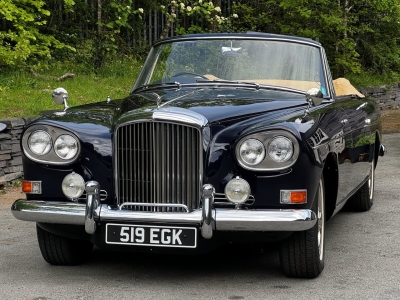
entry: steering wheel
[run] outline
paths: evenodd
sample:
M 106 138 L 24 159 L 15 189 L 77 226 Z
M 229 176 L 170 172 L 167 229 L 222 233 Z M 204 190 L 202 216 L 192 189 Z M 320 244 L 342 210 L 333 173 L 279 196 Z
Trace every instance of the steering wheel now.
M 181 72 L 177 73 L 172 76 L 171 77 L 171 78 L 176 77 L 178 77 L 184 75 L 191 75 L 200 77 L 204 79 L 209 80 L 208 78 L 203 75 L 199 74 L 198 74 L 194 72 L 184 71 L 186 72 Z

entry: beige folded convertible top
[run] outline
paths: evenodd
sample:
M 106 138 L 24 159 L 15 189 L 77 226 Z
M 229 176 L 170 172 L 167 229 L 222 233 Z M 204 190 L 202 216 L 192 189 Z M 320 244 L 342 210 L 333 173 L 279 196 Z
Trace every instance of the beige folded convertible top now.
M 365 96 L 359 92 L 356 88 L 353 87 L 349 81 L 345 78 L 338 78 L 334 80 L 333 79 L 333 83 L 335 91 L 337 96 L 350 95 L 356 95 L 361 98 L 364 98 Z

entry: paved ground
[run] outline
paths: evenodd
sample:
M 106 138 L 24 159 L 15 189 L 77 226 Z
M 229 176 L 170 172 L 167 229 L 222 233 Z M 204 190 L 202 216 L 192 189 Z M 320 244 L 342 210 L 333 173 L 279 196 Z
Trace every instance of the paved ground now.
M 388 149 L 388 155 L 380 159 L 376 173 L 377 177 L 374 206 L 368 213 L 339 213 L 327 224 L 326 259 L 325 269 L 319 278 L 312 280 L 287 279 L 280 272 L 277 252 L 273 249 L 265 249 L 262 254 L 260 248 L 248 247 L 228 247 L 204 256 L 172 256 L 106 252 L 98 249 L 93 252 L 93 257 L 87 264 L 77 267 L 53 267 L 44 262 L 37 246 L 34 224 L 15 220 L 9 210 L 9 204 L 0 204 L 0 299 L 135 299 L 314 299 L 400 299 L 400 175 L 400 134 L 384 135 L 384 142 Z

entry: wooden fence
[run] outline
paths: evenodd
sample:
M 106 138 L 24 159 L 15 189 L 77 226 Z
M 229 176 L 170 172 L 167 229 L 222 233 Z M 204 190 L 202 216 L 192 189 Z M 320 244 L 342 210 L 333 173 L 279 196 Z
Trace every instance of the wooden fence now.
M 65 34 L 70 34 L 74 32 L 82 38 L 93 36 L 93 32 L 97 31 L 98 9 L 98 0 L 77 0 L 73 11 L 67 11 L 59 0 L 46 1 L 46 8 L 50 10 L 51 14 L 47 23 L 47 27 L 46 31 Z M 128 30 L 124 29 L 121 33 L 121 37 L 127 42 L 129 47 L 135 48 L 138 42 L 144 42 L 150 44 L 154 43 L 160 36 L 165 24 L 166 16 L 159 10 L 154 9 L 145 11 L 142 19 L 133 30 Z M 222 12 L 222 16 L 228 17 L 232 12 L 232 6 L 235 0 L 212 0 L 215 6 L 219 6 Z M 12 28 L 12 24 L 4 19 L 0 19 L 0 31 L 7 31 Z M 132 9 L 137 9 L 143 5 L 143 0 L 133 0 Z M 187 22 L 202 24 L 201 18 L 197 19 L 192 18 Z M 175 35 L 175 23 L 170 28 L 169 36 Z M 159 4 L 167 5 L 168 0 L 158 0 Z M 196 1 L 190 0 L 187 5 L 193 5 Z M 179 17 L 179 12 L 177 9 L 177 17 Z

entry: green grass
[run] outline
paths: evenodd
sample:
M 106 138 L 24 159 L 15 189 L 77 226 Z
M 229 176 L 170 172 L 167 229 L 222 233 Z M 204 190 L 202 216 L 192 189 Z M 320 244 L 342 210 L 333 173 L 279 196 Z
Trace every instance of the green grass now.
M 126 58 L 122 60 L 114 60 L 112 64 L 105 67 L 97 74 L 86 74 L 81 71 L 70 66 L 68 68 L 58 65 L 47 70 L 37 71 L 40 75 L 50 76 L 46 78 L 36 77 L 27 70 L 6 70 L 0 69 L 0 119 L 7 118 L 32 116 L 39 115 L 41 111 L 59 109 L 63 106 L 56 105 L 51 98 L 52 90 L 58 87 L 63 87 L 69 92 L 69 106 L 73 106 L 107 100 L 106 99 L 108 95 L 113 99 L 118 99 L 127 96 L 135 81 L 139 73 L 142 63 L 132 59 Z M 50 77 L 59 77 L 68 72 L 75 73 L 75 78 L 68 78 L 62 82 L 58 82 Z
M 379 74 L 364 72 L 366 73 L 358 74 L 350 74 L 345 77 L 350 81 L 353 86 L 357 88 L 366 87 L 378 86 L 387 85 L 391 85 L 396 83 L 400 81 L 400 77 L 399 74 L 391 73 L 380 75 Z
M 52 90 L 58 87 L 64 87 L 69 92 L 69 106 L 74 106 L 106 100 L 108 95 L 113 99 L 118 99 L 127 96 L 134 83 L 141 69 L 142 62 L 132 58 L 126 57 L 120 59 L 113 59 L 111 64 L 106 65 L 98 74 L 89 73 L 84 69 L 84 65 L 77 65 L 71 62 L 58 63 L 44 70 L 37 70 L 40 75 L 50 76 L 46 78 L 36 77 L 27 70 L 14 70 L 0 69 L 0 119 L 6 118 L 35 116 L 46 110 L 53 110 L 63 108 L 54 103 L 51 98 Z M 379 85 L 390 84 L 400 81 L 399 74 L 392 74 L 381 76 L 374 74 L 364 73 L 362 74 L 345 76 L 356 88 Z M 75 73 L 73 80 L 69 78 L 62 82 L 58 82 L 50 77 L 59 77 L 68 72 Z

